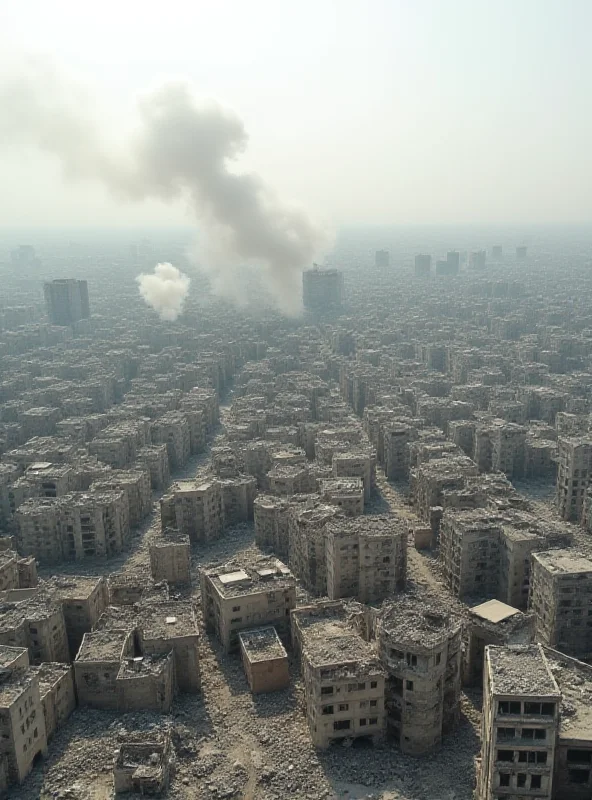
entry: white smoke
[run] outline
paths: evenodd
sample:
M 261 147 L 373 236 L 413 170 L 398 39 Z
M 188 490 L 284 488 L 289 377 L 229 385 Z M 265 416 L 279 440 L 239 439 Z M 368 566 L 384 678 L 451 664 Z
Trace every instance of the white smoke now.
M 189 289 L 190 279 L 176 267 L 169 263 L 158 263 L 152 274 L 140 274 L 136 279 L 139 285 L 139 291 L 145 302 L 155 310 L 163 320 L 172 321 L 176 320 L 182 310 Z
M 138 105 L 139 123 L 137 131 L 120 147 L 111 146 L 101 121 L 92 119 L 93 100 L 86 92 L 59 73 L 51 63 L 29 58 L 0 79 L 0 143 L 35 145 L 58 157 L 68 179 L 98 180 L 117 196 L 132 200 L 156 198 L 168 201 L 183 197 L 188 198 L 195 213 L 205 228 L 208 245 L 200 261 L 213 276 L 213 287 L 230 284 L 230 275 L 237 266 L 249 262 L 263 269 L 264 283 L 283 309 L 294 309 L 294 300 L 300 298 L 301 270 L 310 264 L 324 237 L 302 212 L 283 206 L 257 175 L 231 171 L 228 166 L 246 149 L 247 135 L 240 119 L 216 104 L 199 105 L 186 82 L 167 83 L 141 99 Z

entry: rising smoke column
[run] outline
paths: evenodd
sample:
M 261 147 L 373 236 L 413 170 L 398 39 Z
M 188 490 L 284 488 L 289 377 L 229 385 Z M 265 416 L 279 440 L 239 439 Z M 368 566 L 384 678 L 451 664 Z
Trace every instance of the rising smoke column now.
M 116 197 L 132 200 L 155 198 L 168 201 L 187 196 L 196 216 L 205 227 L 208 244 L 204 261 L 207 268 L 216 273 L 214 283 L 224 283 L 236 266 L 246 262 L 255 263 L 264 270 L 265 283 L 284 310 L 294 308 L 294 298 L 300 296 L 300 273 L 311 261 L 324 237 L 302 212 L 281 205 L 272 192 L 257 175 L 230 171 L 229 166 L 245 150 L 248 138 L 241 120 L 215 103 L 199 105 L 187 83 L 169 82 L 142 98 L 138 104 L 139 124 L 135 133 L 117 147 L 110 144 L 101 124 L 92 115 L 93 102 L 86 92 L 60 74 L 54 66 L 38 59 L 28 59 L 0 80 L 0 143 L 33 144 L 58 157 L 67 178 L 101 181 Z
M 182 310 L 189 289 L 190 279 L 176 267 L 169 263 L 158 263 L 152 274 L 140 274 L 136 279 L 139 285 L 140 294 L 147 304 L 155 310 L 163 320 L 172 321 L 176 320 Z

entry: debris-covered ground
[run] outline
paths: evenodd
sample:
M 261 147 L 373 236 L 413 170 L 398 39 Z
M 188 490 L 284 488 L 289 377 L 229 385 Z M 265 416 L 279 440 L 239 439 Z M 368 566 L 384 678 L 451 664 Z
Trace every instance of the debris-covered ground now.
M 179 695 L 172 715 L 164 716 L 153 713 L 120 714 L 79 708 L 51 741 L 47 758 L 37 766 L 24 785 L 11 791 L 11 797 L 22 799 L 103 800 L 113 797 L 112 763 L 117 748 L 128 732 L 143 732 L 149 741 L 151 731 L 170 729 L 177 760 L 167 797 L 176 799 L 235 800 L 330 800 L 468 800 L 472 798 L 475 755 L 479 752 L 480 696 L 463 696 L 461 723 L 445 740 L 440 750 L 421 760 L 405 756 L 388 740 L 379 746 L 336 745 L 325 752 L 317 752 L 311 744 L 304 713 L 304 697 L 298 662 L 291 661 L 291 689 L 253 697 L 248 688 L 239 655 L 224 656 L 214 639 L 203 635 L 200 648 L 202 695 Z M 194 598 L 199 610 L 198 568 L 255 548 L 253 525 L 238 525 L 209 546 L 196 549 L 193 556 Z M 156 502 L 153 515 L 135 538 L 131 552 L 113 561 L 72 565 L 71 571 L 98 574 L 122 570 L 149 573 L 147 541 L 159 524 Z M 448 604 L 454 602 L 439 583 L 435 559 L 409 549 L 409 578 L 441 594 Z M 379 476 L 379 493 L 373 504 L 379 514 L 394 508 L 406 515 L 413 515 L 405 502 L 404 487 L 391 487 Z M 190 477 L 207 462 L 203 455 L 190 463 L 181 477 Z

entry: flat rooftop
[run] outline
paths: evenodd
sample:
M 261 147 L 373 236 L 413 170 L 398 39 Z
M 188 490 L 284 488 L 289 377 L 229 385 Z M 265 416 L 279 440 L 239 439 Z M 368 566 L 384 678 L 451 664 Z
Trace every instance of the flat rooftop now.
M 431 650 L 460 629 L 461 621 L 456 615 L 445 608 L 436 600 L 432 598 L 414 594 L 401 594 L 384 604 L 378 615 L 379 626 L 390 642 L 398 644 L 402 646 L 407 645 L 414 648 Z
M 549 668 L 541 647 L 536 644 L 527 646 L 505 647 L 490 646 L 486 650 L 486 660 L 488 660 L 491 678 L 491 688 L 494 695 L 519 695 L 539 697 L 560 696 L 559 688 Z
M 588 665 L 550 649 L 544 648 L 549 667 L 562 693 L 562 711 L 560 723 L 560 739 L 577 739 L 592 742 L 592 667 Z
M 21 657 L 24 653 L 28 653 L 28 648 L 15 647 L 4 645 L 0 645 L 0 669 L 9 667 L 17 658 Z
M 83 600 L 88 598 L 92 593 L 103 581 L 103 577 L 91 576 L 67 576 L 69 577 L 52 578 L 49 587 L 55 597 L 61 600 L 71 599 L 72 600 Z
M 6 708 L 12 705 L 12 703 L 20 697 L 22 693 L 28 689 L 35 678 L 35 674 L 27 668 L 19 669 L 4 669 L 0 670 L 0 708 Z
M 367 672 L 383 673 L 375 648 L 359 636 L 348 624 L 344 617 L 341 605 L 325 609 L 321 607 L 312 609 L 312 615 L 307 608 L 297 609 L 294 613 L 301 633 L 302 651 L 312 667 L 318 668 L 343 665 L 355 663 L 357 669 Z
M 83 640 L 76 658 L 76 662 L 119 662 L 121 658 L 124 646 L 130 633 L 130 630 L 121 630 L 110 629 L 106 630 L 98 630 L 84 634 Z
M 227 598 L 259 592 L 270 591 L 295 585 L 295 579 L 287 566 L 277 559 L 273 558 L 263 558 L 244 566 L 232 563 L 210 570 L 206 570 L 206 574 L 210 579 L 220 595 Z
M 278 634 L 273 626 L 267 626 L 267 627 L 239 632 L 238 636 L 242 647 L 249 661 L 252 663 L 276 659 L 287 658 L 287 654 L 285 649 L 279 638 Z
M 140 604 L 137 611 L 137 623 L 141 630 L 145 639 L 170 639 L 189 636 L 198 636 L 193 604 L 185 601 L 165 601 Z
M 551 573 L 555 575 L 563 575 L 592 573 L 592 561 L 576 551 L 568 550 L 550 550 L 533 554 L 534 558 Z
M 493 623 L 499 623 L 517 614 L 522 614 L 519 610 L 496 599 L 492 599 L 472 608 L 471 613 L 483 619 Z

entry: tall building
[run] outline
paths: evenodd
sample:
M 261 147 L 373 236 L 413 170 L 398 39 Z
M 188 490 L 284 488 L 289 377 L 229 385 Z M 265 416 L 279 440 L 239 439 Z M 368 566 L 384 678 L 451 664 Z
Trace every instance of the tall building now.
M 52 324 L 62 326 L 71 325 L 81 319 L 86 319 L 90 317 L 88 290 L 87 281 L 74 279 L 57 279 L 44 284 L 44 290 L 47 313 Z
M 477 251 L 472 251 L 470 254 L 470 265 L 472 269 L 484 269 L 486 265 L 486 250 L 479 250 Z
M 461 255 L 459 251 L 448 251 L 447 254 L 448 273 L 456 275 L 460 271 Z
M 503 254 L 503 250 L 501 245 L 494 245 L 492 248 L 491 256 L 494 261 L 501 261 Z
M 312 269 L 303 272 L 303 300 L 304 308 L 309 311 L 319 312 L 338 309 L 342 306 L 344 297 L 344 286 L 343 273 L 336 269 L 324 269 L 315 264 Z
M 519 259 L 526 259 L 527 255 L 527 247 L 526 245 L 516 246 L 516 258 Z
M 375 266 L 381 268 L 390 267 L 390 254 L 388 250 L 378 250 L 375 254 Z
M 22 267 L 23 266 L 29 266 L 34 265 L 37 261 L 34 247 L 31 245 L 19 245 L 18 248 L 12 250 L 10 255 L 12 264 Z
M 558 729 L 561 694 L 540 644 L 521 647 L 486 647 L 485 656 L 482 727 L 482 749 L 477 771 L 477 788 L 476 797 L 480 800 L 497 800 L 501 797 L 515 798 L 532 797 L 549 800 L 553 797 L 553 770 Z
M 419 254 L 415 256 L 415 276 L 422 277 L 429 276 L 431 272 L 431 255 L 427 254 Z

